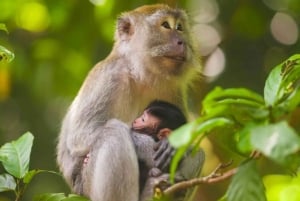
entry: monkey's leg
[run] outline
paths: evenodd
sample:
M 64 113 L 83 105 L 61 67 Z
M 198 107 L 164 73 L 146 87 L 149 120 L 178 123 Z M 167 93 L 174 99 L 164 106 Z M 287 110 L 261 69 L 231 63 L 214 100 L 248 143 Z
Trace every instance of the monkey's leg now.
M 84 194 L 89 195 L 92 201 L 137 201 L 139 193 L 138 185 L 138 175 L 139 177 L 137 158 L 130 134 L 130 131 L 127 125 L 117 120 L 109 120 L 103 128 L 100 129 L 99 134 L 101 135 L 93 147 L 91 147 L 90 158 L 83 172 L 83 177 L 87 177 L 84 186 Z

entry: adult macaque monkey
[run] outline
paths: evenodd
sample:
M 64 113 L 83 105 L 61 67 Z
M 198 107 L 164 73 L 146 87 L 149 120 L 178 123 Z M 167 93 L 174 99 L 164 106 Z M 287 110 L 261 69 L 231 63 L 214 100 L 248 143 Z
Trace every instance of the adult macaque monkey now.
M 154 99 L 163 100 L 174 104 L 186 112 L 186 106 L 187 90 L 188 86 L 200 70 L 200 64 L 196 44 L 193 40 L 187 15 L 184 11 L 170 8 L 166 5 L 150 5 L 140 7 L 132 11 L 124 13 L 119 17 L 115 34 L 115 43 L 113 49 L 108 57 L 99 63 L 92 69 L 70 107 L 64 119 L 59 138 L 57 160 L 64 177 L 75 192 L 88 196 L 93 201 L 137 201 L 139 197 L 138 180 L 139 174 L 136 154 L 128 126 L 124 125 L 122 122 L 130 124 L 139 113 Z M 88 163 L 83 166 L 83 161 L 88 152 L 90 156 Z M 114 118 L 121 121 L 110 120 Z

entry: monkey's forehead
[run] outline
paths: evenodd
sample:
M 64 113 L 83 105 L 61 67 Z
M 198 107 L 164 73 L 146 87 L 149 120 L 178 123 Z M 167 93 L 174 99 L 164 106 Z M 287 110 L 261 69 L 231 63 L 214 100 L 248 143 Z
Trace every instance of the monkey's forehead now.
M 156 4 L 152 5 L 147 5 L 136 8 L 133 12 L 137 13 L 135 14 L 150 15 L 148 16 L 157 15 L 165 15 L 174 16 L 175 18 L 184 17 L 185 19 L 186 15 L 184 11 L 180 9 L 176 9 L 172 8 L 167 5 L 163 4 Z

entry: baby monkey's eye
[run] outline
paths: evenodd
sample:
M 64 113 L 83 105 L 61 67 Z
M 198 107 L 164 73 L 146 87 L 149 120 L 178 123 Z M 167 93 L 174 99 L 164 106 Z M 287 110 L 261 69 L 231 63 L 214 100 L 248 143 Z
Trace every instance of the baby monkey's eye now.
M 181 24 L 180 23 L 176 25 L 176 30 L 181 31 L 183 31 L 183 28 Z
M 165 21 L 160 25 L 167 29 L 170 29 L 171 28 L 168 22 L 166 21 Z

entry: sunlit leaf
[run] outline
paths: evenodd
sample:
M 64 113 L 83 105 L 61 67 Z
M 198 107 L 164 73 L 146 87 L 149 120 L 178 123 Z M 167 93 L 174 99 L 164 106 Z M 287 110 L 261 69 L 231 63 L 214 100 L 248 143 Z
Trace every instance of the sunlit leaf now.
M 266 201 L 265 190 L 265 188 L 263 184 L 262 179 L 258 173 L 256 166 L 255 160 L 251 160 L 240 165 L 237 172 L 234 176 L 229 186 L 227 193 L 227 201 Z
M 1 175 L 0 176 L 0 192 L 8 191 L 12 191 L 15 190 L 16 186 L 16 184 L 15 180 L 11 175 L 7 174 L 3 174 Z
M 287 175 L 268 175 L 263 178 L 265 186 L 266 186 L 266 193 L 268 200 L 272 200 L 289 201 L 299 201 L 300 199 L 300 179 L 299 175 L 295 176 Z
M 0 149 L 0 161 L 2 162 L 3 166 L 7 172 L 18 178 L 23 178 L 28 171 L 29 167 L 30 155 L 33 142 L 33 135 L 28 132 L 24 134 L 18 139 L 9 143 L 4 144 Z
M 299 183 L 298 185 L 293 184 L 295 185 L 289 185 L 281 191 L 280 196 L 282 201 L 299 201 L 300 199 L 300 187 Z
M 299 104 L 299 94 L 294 91 L 299 89 L 300 82 L 300 54 L 296 54 L 298 55 L 294 55 L 285 61 L 274 68 L 269 75 L 266 81 L 264 91 L 264 98 L 267 105 L 274 106 L 283 102 L 289 99 L 289 101 L 293 102 L 293 98 L 296 98 Z M 288 110 L 290 110 L 297 106 L 297 103 L 295 104 L 287 104 Z
M 300 158 L 298 154 L 296 154 L 300 149 L 300 138 L 294 130 L 284 121 L 276 124 L 266 125 L 257 127 L 251 130 L 251 143 L 253 147 L 261 152 L 266 156 L 278 163 L 285 166 L 294 167 L 294 168 L 299 166 Z
M 12 61 L 14 58 L 14 53 L 12 53 L 12 52 L 8 50 L 4 47 L 0 45 L 0 62 L 4 62 L 8 63 Z

